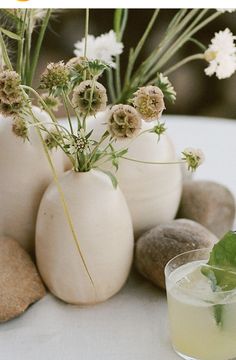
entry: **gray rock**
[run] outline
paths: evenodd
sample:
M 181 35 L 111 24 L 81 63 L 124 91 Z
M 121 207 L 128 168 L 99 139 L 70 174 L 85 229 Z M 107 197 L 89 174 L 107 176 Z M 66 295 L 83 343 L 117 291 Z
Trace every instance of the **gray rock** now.
M 165 288 L 164 268 L 168 261 L 177 255 L 187 251 L 203 248 L 211 248 L 217 240 L 217 237 L 201 225 L 193 221 L 185 219 L 178 219 L 165 224 L 159 225 L 141 236 L 136 243 L 135 258 L 135 265 L 139 272 L 146 278 L 161 288 Z
M 189 181 L 184 183 L 182 197 L 178 213 L 176 218 L 185 218 L 193 220 L 201 224 L 214 233 L 217 237 L 221 238 L 224 234 L 232 228 L 235 217 L 235 200 L 231 192 L 223 185 L 209 181 Z
M 2 237 L 0 239 L 0 322 L 5 322 L 21 314 L 27 309 L 29 305 L 40 299 L 45 295 L 46 291 L 34 264 L 26 251 L 20 246 L 18 242 L 10 238 Z

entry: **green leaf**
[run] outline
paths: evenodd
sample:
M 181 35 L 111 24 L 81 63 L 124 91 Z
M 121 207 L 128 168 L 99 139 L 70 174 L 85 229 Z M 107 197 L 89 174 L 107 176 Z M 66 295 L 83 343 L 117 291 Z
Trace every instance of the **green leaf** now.
M 112 172 L 103 170 L 104 169 L 99 169 L 99 170 L 108 176 L 109 176 L 110 179 L 114 188 L 116 189 L 118 185 L 118 182 L 116 178 Z
M 14 33 L 10 31 L 3 28 L 0 28 L 0 31 L 4 34 L 10 38 L 14 40 L 21 41 L 22 41 L 21 37 Z
M 209 260 L 207 264 L 202 266 L 201 270 L 202 274 L 206 276 L 210 280 L 213 292 L 222 291 L 228 291 L 236 289 L 236 232 L 230 231 L 224 235 L 224 237 L 216 244 L 215 244 L 210 254 Z M 217 325 L 222 325 L 223 305 L 219 304 L 214 306 L 214 313 Z
M 202 273 L 206 276 L 211 280 L 214 278 L 215 283 L 216 287 L 219 287 L 221 291 L 228 291 L 236 288 L 236 232 L 231 231 L 224 235 L 224 236 L 213 248 L 210 255 L 210 258 L 207 264 L 209 267 L 203 265 Z

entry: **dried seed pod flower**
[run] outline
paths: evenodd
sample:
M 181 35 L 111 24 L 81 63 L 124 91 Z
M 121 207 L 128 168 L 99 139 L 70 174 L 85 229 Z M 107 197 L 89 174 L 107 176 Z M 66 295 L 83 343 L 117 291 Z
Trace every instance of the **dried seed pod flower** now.
M 97 81 L 93 82 L 92 80 L 87 80 L 82 82 L 77 86 L 75 88 L 73 92 L 72 103 L 74 107 L 79 109 L 80 113 L 87 115 L 95 115 L 97 112 L 105 110 L 107 102 L 107 96 L 105 87 Z
M 141 117 L 137 112 L 132 106 L 128 105 L 119 104 L 112 107 L 110 116 L 108 120 L 108 130 L 112 137 L 119 138 L 131 138 L 136 136 L 139 132 L 141 128 Z
M 160 118 L 165 107 L 164 100 L 164 96 L 161 90 L 161 89 L 156 86 L 149 85 L 144 87 L 139 88 L 139 90 L 135 92 L 134 97 L 132 100 L 133 105 L 135 108 L 140 114 L 145 121 L 149 122 Z
M 186 148 L 182 153 L 183 155 L 182 159 L 186 161 L 189 170 L 194 171 L 204 162 L 205 158 L 204 154 L 201 149 L 190 148 Z
M 49 150 L 56 149 L 59 145 L 61 139 L 61 135 L 56 131 L 55 130 L 51 130 L 47 135 L 45 139 L 45 143 L 47 147 Z
M 20 77 L 15 71 L 5 70 L 0 73 L 0 113 L 6 116 L 11 116 L 16 114 L 22 109 L 24 104 L 24 100 L 23 93 L 20 87 L 21 81 Z
M 69 69 L 73 69 L 79 73 L 83 73 L 83 72 L 88 66 L 88 61 L 86 57 L 80 56 L 82 57 L 74 57 L 69 60 L 66 64 Z
M 18 117 L 16 118 L 15 118 L 13 123 L 12 126 L 12 130 L 15 135 L 22 138 L 24 140 L 28 139 L 28 128 L 27 123 L 23 118 L 19 117 Z
M 55 112 L 57 112 L 59 107 L 61 106 L 61 103 L 59 99 L 53 96 L 46 93 L 46 94 L 41 95 L 42 99 L 49 109 Z M 40 107 L 44 109 L 44 107 L 43 103 L 40 102 Z
M 45 71 L 43 73 L 41 77 L 40 86 L 43 89 L 48 89 L 50 93 L 53 91 L 58 90 L 56 89 L 66 90 L 69 84 L 69 70 L 67 66 L 65 65 L 63 61 L 60 61 L 56 63 L 50 63 L 47 67 Z

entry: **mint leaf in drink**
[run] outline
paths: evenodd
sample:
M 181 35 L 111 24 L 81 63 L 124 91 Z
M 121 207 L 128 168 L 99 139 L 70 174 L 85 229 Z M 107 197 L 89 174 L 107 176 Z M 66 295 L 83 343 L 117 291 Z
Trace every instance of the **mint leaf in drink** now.
M 206 276 L 210 280 L 212 289 L 214 292 L 221 291 L 228 291 L 236 289 L 236 232 L 230 231 L 224 235 L 224 237 L 216 244 L 215 244 L 211 252 L 209 260 L 207 264 L 203 266 L 201 270 L 202 274 Z M 219 304 L 214 306 L 214 312 L 217 325 L 222 325 L 223 305 Z

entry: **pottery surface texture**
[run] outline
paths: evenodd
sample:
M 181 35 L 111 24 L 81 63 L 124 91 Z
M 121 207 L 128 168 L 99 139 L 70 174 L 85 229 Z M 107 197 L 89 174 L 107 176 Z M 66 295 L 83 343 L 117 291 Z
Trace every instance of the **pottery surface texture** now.
M 135 238 L 157 225 L 174 219 L 179 205 L 182 189 L 182 178 L 181 169 L 179 164 L 158 165 L 137 163 L 121 159 L 119 169 L 116 174 L 120 187 L 126 198 L 132 217 L 135 234 Z M 168 136 L 163 134 L 158 142 L 158 135 L 148 132 L 143 134 L 135 139 L 119 140 L 114 143 L 114 148 L 119 149 L 129 147 L 127 157 L 143 161 L 158 162 L 172 162 L 178 160 L 172 142 Z M 96 118 L 92 117 L 88 119 L 88 129 L 94 128 L 93 138 L 97 139 L 104 133 L 109 112 L 107 111 L 96 114 Z M 153 123 L 145 123 L 143 120 L 142 131 L 147 130 L 153 127 Z M 112 165 L 106 165 L 107 167 Z
M 133 256 L 133 233 L 131 217 L 124 197 L 119 188 L 114 189 L 109 177 L 101 172 L 93 170 L 85 173 L 76 173 L 72 171 L 68 171 L 59 179 L 68 207 L 85 261 L 94 284 L 94 287 L 86 271 L 66 219 L 56 186 L 53 182 L 45 192 L 39 210 L 36 229 L 36 257 L 39 270 L 44 281 L 51 292 L 61 299 L 68 303 L 86 305 L 104 301 L 119 291 L 125 282 L 129 273 Z
M 29 130 L 29 140 L 24 142 L 22 138 L 17 137 L 12 131 L 12 119 L 0 116 L 0 142 L 1 146 L 0 161 L 0 235 L 8 236 L 16 239 L 28 252 L 33 253 L 34 249 L 35 227 L 37 213 L 40 201 L 45 190 L 52 179 L 51 171 L 38 135 L 32 126 Z M 64 167 L 62 160 L 62 156 L 59 152 L 52 154 L 57 171 L 61 173 Z M 51 121 L 46 113 L 35 107 L 34 108 L 34 113 L 38 120 L 47 123 Z

